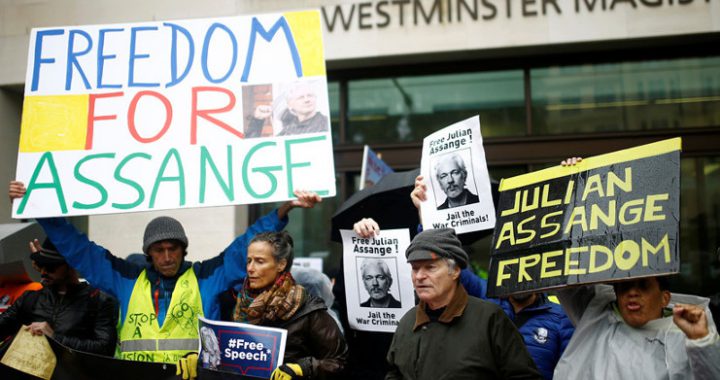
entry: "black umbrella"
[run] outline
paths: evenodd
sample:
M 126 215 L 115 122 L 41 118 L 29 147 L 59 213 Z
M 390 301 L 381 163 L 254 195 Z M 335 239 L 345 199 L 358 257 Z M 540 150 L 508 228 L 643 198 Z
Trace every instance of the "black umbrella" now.
M 415 178 L 419 175 L 419 168 L 409 171 L 391 173 L 385 176 L 375 185 L 357 192 L 344 202 L 332 218 L 332 226 L 331 239 L 338 242 L 342 240 L 339 231 L 341 229 L 352 229 L 354 223 L 363 218 L 372 218 L 380 225 L 381 229 L 410 228 L 411 236 L 415 236 L 416 228 L 419 223 L 418 211 L 413 204 L 410 198 L 410 194 L 414 187 Z M 458 235 L 463 244 L 469 244 L 485 236 L 492 234 L 492 230 L 486 230 Z M 491 184 L 494 201 L 497 205 L 498 193 L 498 181 L 491 180 Z
M 331 239 L 338 242 L 342 240 L 339 231 L 341 229 L 352 229 L 354 223 L 363 218 L 371 218 L 378 222 L 381 229 L 408 228 L 414 231 L 419 222 L 418 212 L 410 198 L 410 194 L 414 187 L 415 178 L 419 175 L 419 168 L 404 172 L 396 172 L 385 175 L 378 183 L 355 193 L 343 203 L 332 217 L 332 226 Z

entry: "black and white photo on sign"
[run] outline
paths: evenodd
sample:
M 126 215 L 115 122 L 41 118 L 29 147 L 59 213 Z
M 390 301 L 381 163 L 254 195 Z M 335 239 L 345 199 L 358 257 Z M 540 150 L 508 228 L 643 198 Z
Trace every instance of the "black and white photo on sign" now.
M 395 257 L 384 258 L 372 257 L 356 257 L 358 272 L 358 283 L 359 299 L 364 301 L 360 303 L 360 307 L 389 308 L 399 308 L 402 306 L 398 289 L 398 285 L 395 279 L 399 278 L 397 271 L 397 262 Z
M 394 333 L 401 317 L 416 304 L 411 277 L 411 267 L 406 261 L 404 254 L 410 242 L 410 229 L 383 229 L 379 235 L 367 238 L 361 237 L 352 230 L 339 230 L 343 246 L 343 272 L 345 280 L 345 294 L 348 325 L 355 330 Z
M 434 188 L 435 201 L 437 206 L 437 210 L 443 210 L 478 203 L 477 187 L 473 173 L 472 166 L 472 151 L 468 148 L 453 152 L 436 156 L 431 161 L 434 175 L 430 180 Z
M 420 203 L 420 211 L 425 229 L 442 228 L 453 228 L 457 234 L 461 234 L 494 228 L 495 222 L 495 211 L 480 125 L 479 117 L 475 116 L 458 122 L 434 132 L 424 138 L 420 172 L 426 187 L 426 199 Z

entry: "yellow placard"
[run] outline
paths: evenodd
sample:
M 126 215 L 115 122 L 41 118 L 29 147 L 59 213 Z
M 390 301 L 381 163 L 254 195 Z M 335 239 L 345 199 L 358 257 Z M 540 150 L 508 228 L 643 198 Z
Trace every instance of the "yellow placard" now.
M 285 12 L 284 15 L 289 25 L 301 59 L 302 69 L 304 76 L 321 76 L 325 75 L 325 65 L 321 30 L 320 17 L 318 11 Z

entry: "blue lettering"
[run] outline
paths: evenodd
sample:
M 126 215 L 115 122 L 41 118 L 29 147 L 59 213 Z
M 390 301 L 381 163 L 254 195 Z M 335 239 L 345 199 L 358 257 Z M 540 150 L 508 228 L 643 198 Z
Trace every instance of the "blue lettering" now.
M 297 77 L 302 77 L 302 67 L 298 51 L 296 46 L 289 26 L 285 18 L 281 17 L 270 29 L 269 31 L 266 31 L 257 18 L 253 18 L 251 26 L 250 38 L 244 70 L 241 79 L 242 82 L 247 82 L 253 58 L 256 38 L 256 34 L 259 34 L 265 41 L 270 42 L 273 38 L 279 29 L 282 29 L 288 44 L 296 72 Z
M 160 83 L 136 83 L 134 80 L 134 68 L 136 59 L 143 59 L 151 57 L 149 54 L 136 54 L 136 41 L 137 33 L 142 31 L 146 31 L 157 30 L 157 27 L 151 27 L 147 26 L 145 27 L 135 27 L 131 28 L 131 37 L 130 41 L 129 62 L 128 85 L 130 87 L 159 87 Z
M 216 83 L 220 83 L 226 80 L 231 74 L 235 67 L 237 60 L 237 42 L 233 33 L 227 26 L 217 23 L 213 23 L 208 30 L 204 42 L 201 63 L 203 72 L 205 77 L 209 82 Z M 210 74 L 207 64 L 208 56 L 208 51 L 211 39 L 214 31 L 219 28 L 225 30 L 230 38 L 233 48 L 231 56 L 232 56 L 232 62 L 226 74 L 222 77 L 218 79 L 213 79 Z
M 97 88 L 119 88 L 123 87 L 119 84 L 103 84 L 102 81 L 104 69 L 104 64 L 106 60 L 113 59 L 117 58 L 115 54 L 104 55 L 103 52 L 104 52 L 105 34 L 112 32 L 120 32 L 124 30 L 124 28 L 114 28 L 112 29 L 101 29 L 99 32 L 98 48 L 97 71 Z
M 92 40 L 89 34 L 82 30 L 71 30 L 69 34 L 66 73 L 66 83 L 65 90 L 69 91 L 72 86 L 72 79 L 73 67 L 75 67 L 79 73 L 82 79 L 86 89 L 90 89 L 91 87 L 87 78 L 77 60 L 77 56 L 81 56 L 86 54 L 92 49 Z M 85 38 L 87 46 L 83 51 L 77 52 L 75 50 L 75 35 L 79 35 Z
M 37 91 L 38 87 L 39 77 L 40 65 L 46 63 L 52 63 L 56 62 L 54 58 L 42 58 L 42 46 L 43 38 L 46 36 L 63 35 L 65 30 L 59 29 L 51 29 L 47 30 L 38 31 L 36 35 L 35 44 L 33 66 L 33 74 L 31 86 L 31 91 Z
M 189 31 L 185 28 L 175 24 L 169 23 L 164 23 L 163 25 L 172 28 L 171 57 L 171 81 L 166 84 L 166 87 L 171 87 L 181 82 L 188 74 L 192 66 L 194 54 L 194 44 L 193 39 Z M 178 71 L 177 64 L 177 33 L 178 31 L 184 35 L 188 45 L 188 58 L 183 72 L 178 77 L 177 73 Z

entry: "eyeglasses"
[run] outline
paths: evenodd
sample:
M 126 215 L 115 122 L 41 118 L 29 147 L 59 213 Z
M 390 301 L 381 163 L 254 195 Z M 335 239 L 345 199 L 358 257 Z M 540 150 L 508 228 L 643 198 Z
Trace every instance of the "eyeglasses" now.
M 374 279 L 378 281 L 385 281 L 387 277 L 384 275 L 378 275 L 374 276 L 366 275 L 368 276 L 364 276 L 363 279 L 365 281 L 371 281 Z

